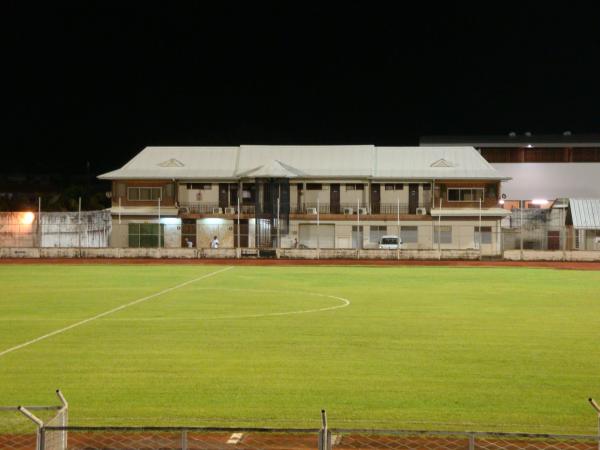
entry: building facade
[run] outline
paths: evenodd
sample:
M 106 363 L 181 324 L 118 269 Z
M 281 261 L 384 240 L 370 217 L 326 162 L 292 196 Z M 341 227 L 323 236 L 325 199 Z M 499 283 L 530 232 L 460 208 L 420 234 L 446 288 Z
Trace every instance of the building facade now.
M 520 134 L 513 133 L 503 136 L 427 136 L 420 139 L 421 146 L 474 146 L 486 160 L 504 176 L 512 179 L 503 189 L 505 196 L 505 207 L 510 208 L 522 206 L 528 208 L 550 207 L 554 200 L 561 198 L 600 198 L 600 135 L 577 135 L 566 132 L 561 135 L 534 135 L 530 133 Z
M 502 182 L 507 180 L 472 147 L 378 147 L 370 145 L 356 146 L 242 146 L 235 147 L 147 147 L 122 168 L 102 175 L 98 178 L 112 181 L 112 212 L 113 220 L 111 247 L 209 247 L 215 235 L 221 247 L 260 248 L 377 248 L 382 235 L 401 236 L 403 249 L 479 249 L 485 254 L 501 253 L 500 220 L 511 213 L 499 206 Z

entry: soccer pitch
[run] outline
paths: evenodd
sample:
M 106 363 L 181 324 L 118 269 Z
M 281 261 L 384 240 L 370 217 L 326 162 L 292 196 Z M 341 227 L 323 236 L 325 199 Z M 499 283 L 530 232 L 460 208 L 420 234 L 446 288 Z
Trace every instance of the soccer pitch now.
M 590 396 L 600 397 L 600 272 L 519 268 L 285 266 L 131 265 L 109 265 L 0 265 L 0 405 L 56 403 L 53 390 L 60 387 L 69 400 L 71 425 L 179 425 L 318 426 L 320 408 L 327 409 L 331 425 L 365 428 L 396 428 L 594 433 L 597 419 L 585 400 Z

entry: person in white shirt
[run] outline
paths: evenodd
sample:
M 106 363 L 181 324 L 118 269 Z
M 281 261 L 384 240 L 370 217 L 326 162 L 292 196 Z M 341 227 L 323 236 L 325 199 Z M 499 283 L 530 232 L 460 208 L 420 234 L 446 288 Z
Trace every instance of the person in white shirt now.
M 219 247 L 219 241 L 217 237 L 218 236 L 214 236 L 213 240 L 211 242 L 211 248 L 216 249 L 220 248 Z

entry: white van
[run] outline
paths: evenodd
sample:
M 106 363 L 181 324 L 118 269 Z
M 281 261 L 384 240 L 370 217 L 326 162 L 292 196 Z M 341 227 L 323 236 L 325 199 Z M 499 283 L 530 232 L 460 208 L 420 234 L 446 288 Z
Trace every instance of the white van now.
M 379 249 L 398 249 L 401 247 L 402 241 L 398 236 L 392 235 L 386 235 L 388 236 L 383 236 L 380 238 L 379 245 Z

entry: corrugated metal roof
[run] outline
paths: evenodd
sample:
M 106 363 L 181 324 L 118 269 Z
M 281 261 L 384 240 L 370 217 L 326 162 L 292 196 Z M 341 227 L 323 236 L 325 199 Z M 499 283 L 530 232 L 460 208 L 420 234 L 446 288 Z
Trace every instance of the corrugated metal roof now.
M 311 177 L 338 176 L 362 176 L 366 177 L 371 175 L 374 146 L 368 145 L 308 146 L 276 146 L 242 145 L 240 151 L 238 173 L 242 173 L 260 165 L 264 165 L 273 160 L 282 162 Z
M 120 169 L 100 175 L 100 179 L 187 179 L 210 178 L 234 178 L 236 158 L 239 147 L 147 147 Z M 174 160 L 181 164 L 174 163 L 170 160 Z
M 503 177 L 472 147 L 377 147 L 374 178 L 391 178 L 436 179 L 459 179 L 466 178 L 489 179 L 499 179 Z
M 413 179 L 504 179 L 473 147 L 376 147 L 372 145 L 308 146 L 273 146 L 243 145 L 239 147 L 147 147 L 122 168 L 99 176 L 102 179 L 234 179 L 244 177 L 279 177 L 332 178 Z
M 600 199 L 570 199 L 569 204 L 574 228 L 579 229 L 600 230 Z

